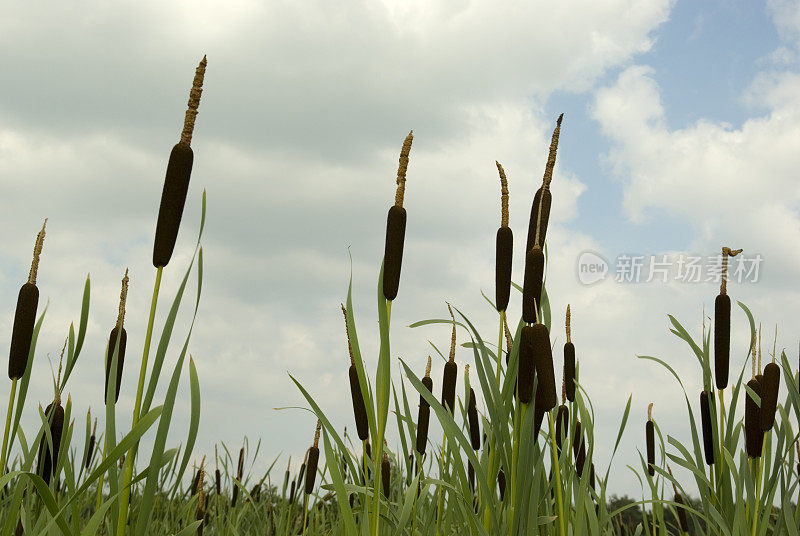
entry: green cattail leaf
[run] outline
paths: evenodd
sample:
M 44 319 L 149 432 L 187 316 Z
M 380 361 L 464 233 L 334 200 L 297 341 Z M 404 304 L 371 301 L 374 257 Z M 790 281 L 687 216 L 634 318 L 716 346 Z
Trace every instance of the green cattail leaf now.
M 175 475 L 175 487 L 174 492 L 182 478 L 189 463 L 199 428 L 201 404 L 201 399 L 198 376 L 194 361 L 190 357 L 189 367 L 190 377 L 190 393 L 191 397 L 189 433 L 187 438 L 186 445 L 179 469 Z

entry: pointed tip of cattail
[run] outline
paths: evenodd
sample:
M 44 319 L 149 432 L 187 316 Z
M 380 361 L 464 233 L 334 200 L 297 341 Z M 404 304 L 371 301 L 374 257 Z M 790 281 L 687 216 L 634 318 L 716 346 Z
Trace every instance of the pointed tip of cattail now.
M 497 167 L 501 183 L 501 227 L 508 227 L 509 221 L 509 195 L 507 179 L 504 169 L 500 163 L 496 159 L 495 163 Z
M 571 315 L 570 306 L 568 303 L 566 311 L 566 320 L 565 324 L 566 334 L 566 342 L 571 342 Z
M 121 290 L 118 313 L 117 324 L 116 324 L 118 328 L 122 328 L 124 323 L 126 301 L 129 283 L 129 270 L 126 266 L 126 271 L 121 283 Z
M 92 433 L 93 437 L 96 433 L 97 423 L 97 418 L 95 418 L 93 426 Z
M 652 409 L 654 404 L 652 403 L 651 402 L 648 406 L 647 415 L 648 413 L 648 421 L 652 421 Z
M 427 359 L 427 363 L 425 373 L 425 377 L 429 378 L 431 370 L 432 362 L 430 354 Z
M 557 126 L 560 126 L 564 115 L 563 111 L 558 117 L 557 122 Z
M 202 93 L 202 89 L 207 62 L 205 54 L 203 58 L 198 64 L 189 97 L 185 117 L 183 130 L 181 134 L 180 142 L 190 146 L 197 113 Z
M 450 303 L 446 301 L 448 308 L 449 312 L 451 316 L 453 323 L 452 333 L 451 338 L 451 344 L 449 358 L 449 362 L 454 362 L 456 345 L 456 325 L 454 315 Z
M 355 365 L 354 357 L 353 354 L 351 341 L 347 324 L 347 312 L 345 307 L 343 303 L 340 303 L 345 322 L 345 328 L 347 339 L 348 347 L 348 351 L 351 365 Z
M 314 447 L 318 447 L 319 440 L 321 429 L 322 423 L 321 425 L 321 420 L 318 419 L 316 426 L 315 434 L 314 439 L 313 445 Z
M 400 155 L 396 181 L 397 187 L 396 193 L 395 206 L 402 208 L 403 204 L 407 169 L 408 167 L 410 150 L 413 140 L 413 130 L 411 130 L 404 140 Z
M 43 246 L 48 218 L 45 218 L 43 225 L 36 238 L 32 262 L 28 282 L 35 285 L 38 271 L 39 261 Z

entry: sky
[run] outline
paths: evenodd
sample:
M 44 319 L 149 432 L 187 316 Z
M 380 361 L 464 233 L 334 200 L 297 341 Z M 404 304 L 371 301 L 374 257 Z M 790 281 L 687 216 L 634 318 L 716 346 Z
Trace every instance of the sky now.
M 703 386 L 699 366 L 686 344 L 669 332 L 669 313 L 698 339 L 718 291 L 718 282 L 678 277 L 678 259 L 711 263 L 724 245 L 745 250 L 740 258 L 755 270 L 729 282 L 733 307 L 733 366 L 743 367 L 749 338 L 747 319 L 734 302 L 744 302 L 763 326 L 766 355 L 777 325 L 777 346 L 796 364 L 800 303 L 794 282 L 800 260 L 800 182 L 800 4 L 795 0 L 746 1 L 628 0 L 542 2 L 428 1 L 254 2 L 82 2 L 62 5 L 1 0 L 0 14 L 0 209 L 3 225 L 0 259 L 0 332 L 9 342 L 16 296 L 27 277 L 34 240 L 44 218 L 49 218 L 39 274 L 40 308 L 49 303 L 37 350 L 23 425 L 27 431 L 37 423 L 36 406 L 52 400 L 52 372 L 71 322 L 78 322 L 84 280 L 90 275 L 92 296 L 85 348 L 67 385 L 81 437 L 86 410 L 101 413 L 105 344 L 116 319 L 120 279 L 131 270 L 126 320 L 128 347 L 117 419 L 121 426 L 131 418 L 153 281 L 152 243 L 167 156 L 179 136 L 194 69 L 205 53 L 209 61 L 193 141 L 194 169 L 175 253 L 164 274 L 156 322 L 157 336 L 193 251 L 199 228 L 201 195 L 207 190 L 203 291 L 189 350 L 197 367 L 202 395 L 201 425 L 194 458 L 213 454 L 214 443 L 262 445 L 252 471 L 261 474 L 275 457 L 299 459 L 313 437 L 315 420 L 289 374 L 305 386 L 337 426 L 354 426 L 346 380 L 348 360 L 341 310 L 351 275 L 358 335 L 368 368 L 374 372 L 378 349 L 376 293 L 388 207 L 393 203 L 399 150 L 408 131 L 414 131 L 404 202 L 408 217 L 399 295 L 392 305 L 393 378 L 400 381 L 399 358 L 421 374 L 432 344 L 446 350 L 451 333 L 447 326 L 407 327 L 418 320 L 446 317 L 448 301 L 466 315 L 489 341 L 496 337 L 497 315 L 480 294 L 494 295 L 494 238 L 500 219 L 497 159 L 509 175 L 511 229 L 515 232 L 514 281 L 521 283 L 524 241 L 532 196 L 540 184 L 555 119 L 564 113 L 552 191 L 547 286 L 553 312 L 552 338 L 556 349 L 564 344 L 564 310 L 571 304 L 573 342 L 596 417 L 595 465 L 605 473 L 625 403 L 632 396 L 630 422 L 612 467 L 609 491 L 640 496 L 638 480 L 626 465 L 638 467 L 648 403 L 661 430 L 685 442 L 689 436 L 683 391 L 666 370 L 637 356 L 661 357 L 677 370 L 694 407 Z M 186 335 L 195 291 L 190 285 L 164 365 L 171 371 Z M 188 429 L 189 401 L 186 369 L 169 440 L 177 444 Z M 606 264 L 606 277 L 592 284 L 580 277 L 579 262 L 588 258 Z M 643 258 L 642 279 L 627 281 L 618 268 Z M 649 276 L 650 258 L 669 261 L 667 280 Z M 521 295 L 513 292 L 508 316 L 519 319 Z M 460 347 L 456 360 L 468 365 L 472 351 Z M 8 400 L 9 382 L 0 381 L 0 400 Z

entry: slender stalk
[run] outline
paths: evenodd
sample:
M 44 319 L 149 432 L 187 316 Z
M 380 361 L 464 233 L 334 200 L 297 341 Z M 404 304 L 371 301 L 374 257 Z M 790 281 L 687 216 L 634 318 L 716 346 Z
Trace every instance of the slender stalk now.
M 758 465 L 756 481 L 756 500 L 754 506 L 753 513 L 752 536 L 756 536 L 760 505 L 760 496 L 761 480 L 763 469 L 765 445 L 766 442 L 762 441 L 762 450 Z
M 102 492 L 104 481 L 105 472 L 101 473 L 98 481 L 97 492 L 96 506 L 95 511 L 99 510 L 99 509 L 102 504 Z M 107 442 L 104 437 L 103 446 L 103 452 L 101 460 L 103 460 L 106 458 L 107 446 Z
M 511 515 L 509 525 L 509 532 L 513 531 L 515 510 L 514 512 L 514 506 L 516 499 L 516 494 L 517 470 L 519 453 L 520 429 L 523 423 L 528 404 L 522 403 L 517 405 L 522 409 L 515 413 L 515 423 L 513 436 L 512 457 L 511 484 L 511 505 L 510 509 Z
M 561 484 L 560 466 L 557 452 L 556 443 L 555 430 L 553 423 L 552 414 L 548 411 L 548 418 L 550 430 L 551 442 L 551 450 L 553 458 L 553 466 L 555 478 L 557 507 L 559 522 L 559 532 L 560 536 L 566 536 L 566 530 L 563 503 Z
M 157 270 L 148 322 L 140 371 L 131 427 L 135 427 L 139 420 L 151 341 L 158 297 L 163 270 L 163 266 L 159 266 Z M 126 460 L 124 479 L 120 499 L 120 513 L 117 531 L 117 536 L 124 536 L 126 531 L 134 460 L 137 450 L 138 442 L 131 447 Z
M 8 440 L 12 418 L 14 401 L 17 387 L 18 379 L 14 378 L 12 381 L 12 386 L 9 399 L 7 414 L 3 438 L 2 449 L 2 454 L 0 457 L 0 476 L 5 474 L 6 463 L 8 454 L 7 447 L 10 452 L 10 447 L 8 444 Z
M 305 536 L 306 532 L 306 528 L 308 513 L 308 494 L 305 494 L 304 501 L 304 507 L 303 526 L 302 535 Z
M 500 383 L 501 375 L 501 370 L 502 348 L 504 329 L 505 310 L 500 311 L 500 318 L 499 337 L 497 351 L 497 363 L 496 380 L 498 387 L 498 391 L 502 393 L 502 387 Z M 492 481 L 498 471 L 495 466 L 496 457 L 495 453 L 498 447 L 498 443 L 497 438 L 493 437 L 490 448 L 487 478 L 488 489 L 492 489 L 494 485 Z M 484 529 L 489 532 L 491 518 L 489 509 L 490 505 L 488 498 L 484 503 L 484 514 L 483 519 Z

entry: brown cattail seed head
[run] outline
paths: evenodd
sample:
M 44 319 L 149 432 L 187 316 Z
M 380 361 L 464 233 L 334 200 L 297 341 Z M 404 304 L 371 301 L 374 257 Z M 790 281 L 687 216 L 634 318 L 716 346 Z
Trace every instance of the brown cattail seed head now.
M 737 255 L 743 251 L 742 249 L 734 250 L 728 247 L 722 247 L 722 264 L 721 279 L 720 294 L 725 295 L 727 294 L 727 272 L 728 256 L 732 257 Z
M 46 435 L 42 436 L 39 449 L 37 468 L 37 473 L 44 479 L 45 483 L 49 484 L 51 477 L 55 472 L 58 466 L 59 453 L 65 413 L 63 407 L 56 401 L 49 404 L 44 412 L 48 420 L 51 439 L 52 437 L 52 451 Z
M 709 393 L 703 389 L 700 396 L 700 402 L 702 429 L 703 435 L 705 460 L 707 465 L 714 465 L 714 441 L 712 424 L 709 401 Z
M 398 292 L 402 261 L 406 223 L 406 211 L 402 206 L 394 205 L 389 210 L 387 217 L 387 225 L 386 229 L 382 287 L 384 297 L 389 301 L 394 300 Z
M 761 451 L 761 443 L 763 439 L 763 432 L 761 428 L 760 409 L 758 404 L 752 397 L 749 392 L 746 392 L 745 409 L 745 439 L 747 455 L 751 458 L 756 458 L 760 457 Z M 760 397 L 762 393 L 761 386 L 757 379 L 754 377 L 746 384 L 754 393 Z
M 388 498 L 390 494 L 390 485 L 391 469 L 389 459 L 387 454 L 384 450 L 383 459 L 381 465 L 381 476 L 382 486 L 384 497 Z
M 730 343 L 731 302 L 729 295 L 720 293 L 715 300 L 714 337 L 715 371 L 715 377 L 717 389 L 723 389 L 728 386 Z
M 533 342 L 534 338 L 534 327 L 526 325 L 522 327 L 520 340 L 518 364 L 517 386 L 517 390 L 520 402 L 527 404 L 531 401 L 533 393 L 533 384 L 535 367 Z
M 205 54 L 196 70 L 195 76 L 193 82 L 188 101 L 183 130 L 182 130 L 180 142 L 187 145 L 191 144 L 192 135 L 198 111 L 200 100 L 202 93 L 202 88 L 207 62 Z
M 575 349 L 574 345 L 571 341 L 570 318 L 570 309 L 568 304 L 567 308 L 566 325 L 567 341 L 564 346 L 564 365 L 563 369 L 564 387 L 564 394 L 567 400 L 574 403 L 575 397 L 575 376 L 576 364 Z
M 768 431 L 774 426 L 780 382 L 780 368 L 775 362 L 770 362 L 764 369 L 762 388 L 761 406 L 760 411 L 762 431 Z
M 315 441 L 315 445 L 311 447 L 308 451 L 308 459 L 305 483 L 305 493 L 310 494 L 313 492 L 319 458 L 319 449 L 316 445 L 317 441 Z
M 510 290 L 512 270 L 513 252 L 513 233 L 510 227 L 502 226 L 498 230 L 496 236 L 496 266 L 495 277 L 496 297 L 495 295 L 497 311 L 502 311 L 506 310 L 510 299 Z
M 421 455 L 425 454 L 428 436 L 430 412 L 430 407 L 426 399 L 420 394 L 417 426 L 416 447 L 417 452 Z M 430 376 L 431 359 L 428 355 L 426 373 L 422 380 L 423 384 L 428 391 L 432 393 L 433 386 L 433 382 Z
M 471 446 L 476 451 L 480 449 L 481 442 L 479 422 L 474 389 L 470 388 L 469 391 L 469 398 L 467 406 L 467 414 L 470 434 Z
M 648 469 L 648 473 L 651 477 L 655 475 L 655 451 L 654 428 L 654 424 L 652 420 L 652 408 L 653 404 L 651 403 L 648 407 L 648 419 L 646 423 L 646 448 Z
M 41 231 L 38 233 L 34 249 L 33 259 L 28 281 L 21 287 L 19 292 L 13 326 L 9 357 L 9 365 L 8 372 L 9 378 L 13 380 L 21 378 L 24 374 L 27 366 L 38 304 L 39 293 L 36 282 L 40 254 L 42 250 L 45 233 L 46 219 Z
M 557 449 L 560 455 L 563 441 L 568 438 L 569 428 L 569 410 L 566 405 L 561 405 L 559 406 L 556 417 L 556 441 Z
M 353 363 L 349 368 L 349 377 L 353 407 L 357 431 L 360 440 L 365 441 L 369 435 L 369 430 L 368 421 L 365 403 L 360 385 L 356 367 Z
M 536 407 L 545 412 L 551 410 L 557 405 L 557 397 L 552 354 L 548 330 L 544 324 L 538 323 L 532 326 L 533 332 L 533 340 L 532 340 L 534 364 L 538 381 L 536 391 Z
M 541 300 L 544 272 L 544 254 L 542 249 L 539 245 L 535 245 L 527 252 L 526 257 L 523 286 L 523 301 L 522 305 L 524 322 L 529 324 L 536 323 L 538 316 L 538 311 L 541 306 Z
M 575 459 L 575 466 L 577 475 L 580 477 L 583 473 L 586 455 L 586 446 L 583 438 L 581 422 L 576 420 L 573 441 L 573 452 Z

